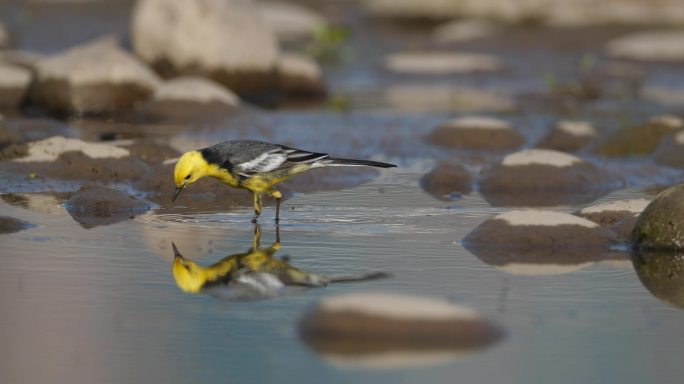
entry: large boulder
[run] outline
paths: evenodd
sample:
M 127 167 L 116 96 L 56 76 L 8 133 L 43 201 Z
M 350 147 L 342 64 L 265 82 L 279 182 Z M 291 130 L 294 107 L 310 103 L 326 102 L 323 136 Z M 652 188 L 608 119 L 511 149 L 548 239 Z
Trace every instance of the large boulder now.
M 677 31 L 659 30 L 657 31 L 647 31 L 639 32 L 621 37 L 614 40 L 609 43 L 607 48 L 609 55 L 620 58 L 627 59 L 646 61 L 679 62 L 684 61 L 684 31 Z
M 449 302 L 445 300 L 426 297 L 370 292 L 362 292 L 324 298 L 306 313 L 299 321 L 299 334 L 305 343 L 328 360 L 338 365 L 384 368 L 449 361 L 468 351 L 476 351 L 492 344 L 502 338 L 504 331 L 472 310 Z M 430 356 L 441 355 L 441 359 L 431 360 Z
M 159 80 L 156 75 L 133 56 L 120 48 L 114 40 L 104 39 L 73 48 L 38 61 L 35 66 L 35 79 L 30 91 L 30 96 L 33 102 L 49 110 L 64 114 L 109 114 L 131 110 L 135 105 L 151 96 L 159 84 Z
M 21 67 L 0 62 L 0 109 L 5 109 L 18 108 L 26 95 L 31 81 L 32 75 L 29 70 Z
M 658 194 L 655 198 L 644 210 L 639 217 L 631 236 L 633 246 L 638 249 L 669 250 L 680 250 L 684 249 L 684 184 L 680 184 L 669 188 Z
M 489 168 L 484 174 L 479 183 L 482 194 L 492 205 L 509 206 L 543 206 L 590 201 L 622 185 L 622 181 L 591 163 L 573 155 L 557 151 L 541 149 L 530 149 L 506 155 L 503 160 Z
M 596 136 L 596 130 L 591 123 L 583 121 L 559 121 L 554 126 L 537 144 L 537 148 L 542 148 L 568 152 L 573 152 L 581 150 L 590 144 Z
M 244 0 L 140 0 L 133 12 L 131 37 L 135 53 L 165 77 L 184 75 L 198 75 L 211 78 L 241 95 L 253 95 L 274 89 L 276 76 L 275 68 L 279 50 L 275 37 L 259 15 L 253 2 Z
M 73 194 L 65 204 L 66 209 L 73 218 L 85 228 L 90 228 L 101 225 L 107 225 L 132 218 L 147 211 L 152 207 L 151 203 L 118 190 L 97 185 L 91 184 L 86 184 Z
M 634 126 L 629 126 L 618 131 L 604 141 L 597 149 L 597 153 L 609 156 L 641 156 L 650 154 L 656 149 L 663 138 L 669 134 L 684 129 L 684 119 L 673 115 L 660 115 L 651 118 L 645 123 Z
M 503 151 L 517 148 L 524 143 L 525 139 L 510 123 L 504 120 L 489 117 L 477 116 L 465 116 L 450 120 L 442 124 L 432 131 L 428 137 L 429 141 L 434 144 L 446 147 L 465 149 L 497 151 Z
M 463 241 L 464 246 L 484 262 L 508 273 L 527 275 L 550 275 L 571 272 L 598 261 L 609 252 L 614 236 L 610 231 L 589 220 L 561 212 L 538 210 L 518 210 L 500 214 L 482 223 L 467 235 Z

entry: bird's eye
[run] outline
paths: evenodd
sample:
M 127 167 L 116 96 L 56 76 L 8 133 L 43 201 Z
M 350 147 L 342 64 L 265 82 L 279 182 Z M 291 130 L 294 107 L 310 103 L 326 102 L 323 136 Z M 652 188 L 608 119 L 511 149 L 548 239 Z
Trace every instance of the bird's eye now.
M 191 174 L 188 174 L 185 178 L 185 180 L 189 180 L 191 178 Z

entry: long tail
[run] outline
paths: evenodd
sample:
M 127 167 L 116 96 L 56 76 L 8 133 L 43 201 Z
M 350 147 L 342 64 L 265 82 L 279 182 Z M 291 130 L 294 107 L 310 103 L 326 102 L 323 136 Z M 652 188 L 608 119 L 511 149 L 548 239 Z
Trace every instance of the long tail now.
M 344 159 L 340 158 L 328 158 L 320 160 L 321 165 L 328 166 L 370 166 L 375 167 L 388 168 L 397 167 L 396 165 L 382 162 L 367 160 Z

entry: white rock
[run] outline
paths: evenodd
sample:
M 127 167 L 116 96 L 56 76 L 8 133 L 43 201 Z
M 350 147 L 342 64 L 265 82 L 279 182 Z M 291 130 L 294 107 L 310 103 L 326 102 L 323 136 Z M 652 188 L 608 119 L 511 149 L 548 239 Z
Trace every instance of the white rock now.
M 513 126 L 507 121 L 495 118 L 483 116 L 465 116 L 461 117 L 455 118 L 443 124 L 443 126 L 451 128 L 468 129 L 497 130 L 508 130 L 513 129 Z
M 165 83 L 157 89 L 153 97 L 154 101 L 180 101 L 204 103 L 216 102 L 225 104 L 229 106 L 240 106 L 240 98 L 226 88 L 212 81 L 199 77 L 179 77 L 171 80 Z
M 47 139 L 29 143 L 28 146 L 28 155 L 24 157 L 12 160 L 18 162 L 42 162 L 55 161 L 62 153 L 73 151 L 79 151 L 92 158 L 121 158 L 129 156 L 130 152 L 126 149 L 107 144 L 85 142 L 78 139 L 65 138 L 61 136 L 56 136 Z
M 299 54 L 291 53 L 284 53 L 279 56 L 277 64 L 278 72 L 284 75 L 292 77 L 297 77 L 317 81 L 321 81 L 322 72 L 318 63 L 308 57 Z
M 390 318 L 396 320 L 444 320 L 475 319 L 479 318 L 476 312 L 470 309 L 453 304 L 445 300 L 424 297 L 383 293 L 362 293 L 358 294 L 347 294 L 329 297 L 322 300 L 320 306 L 322 310 L 330 312 L 350 312 L 372 316 Z
M 388 55 L 385 58 L 385 67 L 389 70 L 397 73 L 412 74 L 435 75 L 441 75 L 457 73 L 466 73 L 480 71 L 495 71 L 502 68 L 502 64 L 499 59 L 492 55 L 472 53 L 430 52 L 401 52 Z
M 432 40 L 439 44 L 445 44 L 462 42 L 490 36 L 498 32 L 499 29 L 496 25 L 486 21 L 478 20 L 458 20 L 446 23 L 439 26 L 432 32 Z
M 556 123 L 556 128 L 561 131 L 574 136 L 595 136 L 596 132 L 595 128 L 593 127 L 591 123 L 583 121 L 560 121 Z
M 501 220 L 506 221 L 509 225 L 518 226 L 549 226 L 572 225 L 576 225 L 589 228 L 599 228 L 598 224 L 583 218 L 566 213 L 546 210 L 537 210 L 531 209 L 529 210 L 516 210 L 503 213 L 494 217 L 493 220 Z
M 553 166 L 558 167 L 568 167 L 583 162 L 579 157 L 558 151 L 542 149 L 529 149 L 507 155 L 502 162 L 502 166 L 516 166 L 536 164 Z
M 639 32 L 618 38 L 610 42 L 607 47 L 608 53 L 613 56 L 628 59 L 648 61 L 684 61 L 684 31 L 647 31 L 645 32 Z
M 660 115 L 658 116 L 651 117 L 648 121 L 649 124 L 657 124 L 665 126 L 669 128 L 675 129 L 684 128 L 684 120 L 678 116 L 670 115 Z
M 628 200 L 620 200 L 603 203 L 583 208 L 578 213 L 582 215 L 612 211 L 615 212 L 626 211 L 634 214 L 638 214 L 642 212 L 650 202 L 650 200 L 644 199 L 630 199 Z
M 17 66 L 0 63 L 0 107 L 11 108 L 17 108 L 27 92 L 31 81 L 32 76 L 31 72 L 27 69 Z
M 260 1 L 256 3 L 258 12 L 260 16 L 264 21 L 268 28 L 272 30 L 279 39 L 287 41 L 292 40 L 297 40 L 305 38 L 311 38 L 317 30 L 324 28 L 327 24 L 326 19 L 320 14 L 311 9 L 295 3 L 277 2 L 266 1 L 265 3 Z

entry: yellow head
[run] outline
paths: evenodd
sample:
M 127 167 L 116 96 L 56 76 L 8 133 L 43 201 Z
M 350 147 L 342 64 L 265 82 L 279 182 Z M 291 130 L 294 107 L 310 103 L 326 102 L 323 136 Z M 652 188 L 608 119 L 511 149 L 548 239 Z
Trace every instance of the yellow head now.
M 202 155 L 199 151 L 191 151 L 183 154 L 175 165 L 174 174 L 174 181 L 176 186 L 176 190 L 174 194 L 173 201 L 177 197 L 180 192 L 188 185 L 207 175 L 209 165 Z
M 176 283 L 181 290 L 190 293 L 199 293 L 207 281 L 207 275 L 205 269 L 192 261 L 184 258 L 178 251 L 174 243 L 173 247 L 174 251 L 173 274 Z

